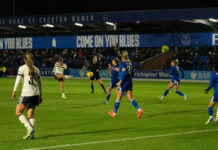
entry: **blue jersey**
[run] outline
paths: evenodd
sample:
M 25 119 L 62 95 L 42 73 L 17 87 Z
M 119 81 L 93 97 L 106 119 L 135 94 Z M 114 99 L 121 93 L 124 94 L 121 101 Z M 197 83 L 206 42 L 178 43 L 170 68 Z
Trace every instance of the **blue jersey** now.
M 175 81 L 179 81 L 179 73 L 181 70 L 182 74 L 182 78 L 184 78 L 184 72 L 181 68 L 177 66 L 173 66 L 173 68 L 172 66 L 169 72 L 170 75 L 172 75 L 172 81 L 177 80 Z
M 133 65 L 131 63 L 127 63 L 122 61 L 120 65 L 119 74 L 119 79 L 123 81 L 122 82 L 128 81 L 132 81 L 133 73 Z
M 116 84 L 119 80 L 119 71 L 114 71 L 116 70 L 112 69 L 111 74 L 111 82 L 115 83 L 116 81 Z M 113 66 L 113 68 L 119 69 L 119 67 L 117 66 Z
M 133 75 L 133 65 L 131 63 L 121 62 L 119 72 L 119 79 L 123 81 L 122 82 L 119 88 L 117 89 L 122 92 L 132 91 L 133 85 L 132 79 Z
M 218 72 L 214 72 L 212 73 L 211 74 L 210 79 L 210 83 L 208 88 L 207 89 L 208 92 L 213 86 L 214 90 L 214 97 L 218 98 Z

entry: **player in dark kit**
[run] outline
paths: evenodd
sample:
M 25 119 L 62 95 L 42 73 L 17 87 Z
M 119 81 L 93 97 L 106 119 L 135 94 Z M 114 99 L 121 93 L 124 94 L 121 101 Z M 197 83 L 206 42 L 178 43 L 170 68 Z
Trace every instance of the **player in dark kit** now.
M 100 68 L 100 64 L 98 63 L 97 56 L 95 56 L 94 55 L 93 60 L 91 64 L 88 69 L 89 71 L 90 69 L 92 73 L 93 71 L 93 75 L 90 79 L 91 89 L 92 90 L 91 93 L 94 93 L 94 80 L 97 80 L 98 82 L 101 86 L 105 93 L 106 95 L 107 93 L 101 79 L 99 74 Z

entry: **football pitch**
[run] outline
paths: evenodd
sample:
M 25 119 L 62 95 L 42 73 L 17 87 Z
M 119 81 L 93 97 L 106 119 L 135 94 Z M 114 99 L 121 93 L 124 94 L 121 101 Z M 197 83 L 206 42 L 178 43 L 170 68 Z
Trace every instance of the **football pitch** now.
M 111 94 L 111 98 L 109 104 L 102 104 L 106 97 L 99 85 L 95 81 L 95 93 L 90 95 L 90 85 L 89 80 L 77 80 L 71 79 L 65 80 L 65 91 L 67 99 L 61 99 L 60 89 L 57 80 L 51 79 L 42 79 L 43 91 L 43 102 L 35 111 L 36 125 L 35 140 L 23 140 L 22 138 L 26 132 L 23 126 L 15 116 L 15 108 L 17 100 L 13 101 L 11 96 L 15 78 L 10 78 L 4 79 L 0 78 L 0 150 L 38 150 L 42 149 L 69 150 L 130 150 L 134 149 L 147 150 L 206 150 L 217 149 L 218 145 L 217 141 L 218 135 L 218 125 L 212 124 L 206 127 L 204 122 L 208 119 L 207 108 L 213 93 L 212 91 L 205 95 L 203 91 L 209 85 L 206 83 L 181 83 L 180 87 L 180 91 L 184 92 L 188 96 L 188 100 L 184 102 L 183 97 L 174 94 L 174 90 L 170 91 L 163 103 L 157 97 L 162 95 L 167 86 L 168 82 L 138 81 L 134 81 L 133 95 L 141 107 L 145 111 L 140 119 L 137 118 L 137 112 L 125 96 L 123 98 L 116 118 L 112 118 L 108 115 L 108 111 L 112 110 L 114 106 L 115 96 L 115 90 Z M 110 82 L 105 80 L 104 84 L 105 86 Z M 20 91 L 16 93 L 19 98 Z M 213 112 L 216 113 L 216 107 Z

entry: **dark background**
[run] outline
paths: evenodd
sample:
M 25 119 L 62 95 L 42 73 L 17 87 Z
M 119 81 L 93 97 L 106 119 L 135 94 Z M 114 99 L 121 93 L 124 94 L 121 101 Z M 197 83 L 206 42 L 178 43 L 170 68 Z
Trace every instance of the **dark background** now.
M 42 0 L 1 0 L 0 5 L 0 17 L 7 16 L 20 16 L 41 15 L 52 14 L 75 13 L 95 12 L 116 11 L 139 10 L 143 10 L 166 9 L 170 9 L 193 8 L 205 8 L 218 7 L 218 1 L 207 1 L 203 0 L 195 1 L 189 1 L 187 2 L 183 0 L 170 1 L 158 0 L 139 0 L 141 1 L 133 0 L 102 0 L 100 1 L 94 0 Z

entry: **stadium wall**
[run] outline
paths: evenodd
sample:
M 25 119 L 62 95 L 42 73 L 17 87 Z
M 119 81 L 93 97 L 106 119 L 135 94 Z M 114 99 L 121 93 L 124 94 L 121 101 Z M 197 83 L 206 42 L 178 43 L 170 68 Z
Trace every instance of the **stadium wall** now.
M 164 66 L 165 65 L 166 65 L 167 60 L 172 57 L 175 53 L 175 52 L 171 50 L 165 53 L 162 53 L 153 57 L 149 58 L 144 62 L 140 65 L 143 67 L 143 70 L 161 70 Z
M 134 80 L 153 81 L 168 81 L 172 78 L 171 77 L 168 72 L 169 71 L 153 71 L 143 70 L 141 71 L 135 71 L 134 76 Z M 183 81 L 188 82 L 208 82 L 210 77 L 211 72 L 209 71 L 184 71 L 184 73 L 185 77 L 184 77 Z M 87 71 L 88 70 L 82 69 L 69 69 L 65 71 L 65 74 L 69 76 L 67 77 L 78 79 L 87 79 L 86 75 Z M 50 78 L 54 76 L 53 71 L 52 73 L 53 68 L 40 68 L 41 76 L 45 78 Z M 104 69 L 100 71 L 100 75 L 102 79 L 110 79 L 110 74 L 108 70 L 106 69 Z M 8 70 L 7 76 L 9 77 L 13 77 L 16 75 L 17 69 L 15 68 L 9 68 L 10 72 Z

